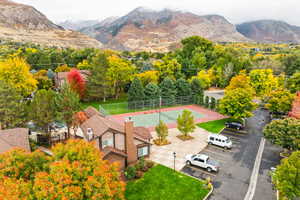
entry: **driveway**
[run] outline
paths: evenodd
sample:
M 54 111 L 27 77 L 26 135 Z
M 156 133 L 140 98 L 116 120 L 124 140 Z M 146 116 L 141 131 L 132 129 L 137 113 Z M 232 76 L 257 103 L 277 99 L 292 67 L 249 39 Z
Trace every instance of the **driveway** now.
M 174 168 L 174 161 L 173 152 L 176 152 L 175 166 L 176 170 L 180 171 L 185 165 L 185 159 L 184 159 L 187 154 L 195 154 L 202 150 L 207 146 L 207 142 L 206 141 L 209 134 L 209 132 L 197 127 L 193 133 L 190 135 L 195 138 L 192 140 L 187 141 L 183 141 L 177 138 L 176 136 L 180 134 L 179 130 L 177 128 L 171 129 L 169 129 L 169 134 L 168 139 L 171 143 L 171 144 L 163 146 L 158 146 L 154 144 L 152 145 L 151 149 L 151 153 L 150 160 L 166 166 L 172 168 Z M 157 138 L 156 133 L 157 132 L 153 132 L 151 133 L 154 139 Z

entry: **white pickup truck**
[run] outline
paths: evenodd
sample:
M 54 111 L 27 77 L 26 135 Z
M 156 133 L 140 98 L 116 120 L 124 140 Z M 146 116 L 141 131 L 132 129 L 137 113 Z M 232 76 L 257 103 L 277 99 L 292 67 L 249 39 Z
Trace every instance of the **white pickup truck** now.
M 205 169 L 209 172 L 213 171 L 218 172 L 219 170 L 219 166 L 220 166 L 218 162 L 210 159 L 209 156 L 202 154 L 195 154 L 193 155 L 191 154 L 186 156 L 186 164 L 188 165 L 192 165 L 200 167 Z

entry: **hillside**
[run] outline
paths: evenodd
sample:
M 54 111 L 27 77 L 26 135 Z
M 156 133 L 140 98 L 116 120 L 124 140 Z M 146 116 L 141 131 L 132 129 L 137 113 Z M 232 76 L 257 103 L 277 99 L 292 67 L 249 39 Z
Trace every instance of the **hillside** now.
M 15 3 L 11 1 L 5 0 L 0 0 L 0 40 L 10 40 L 24 42 L 30 42 L 48 46 L 71 47 L 77 48 L 88 47 L 92 47 L 99 48 L 102 46 L 101 43 L 92 38 L 78 32 L 66 30 L 50 21 L 47 17 L 33 7 L 27 5 Z
M 101 21 L 97 20 L 81 20 L 77 21 L 68 20 L 58 23 L 58 25 L 66 29 L 71 30 L 78 31 L 83 28 L 93 26 L 99 23 Z
M 187 12 L 174 11 L 166 9 L 161 11 L 155 11 L 142 8 L 137 8 L 128 14 L 104 25 L 103 24 L 99 24 L 79 30 L 83 33 L 95 38 L 105 45 L 104 47 L 118 50 L 153 51 L 167 51 L 178 45 L 181 39 L 194 35 L 198 35 L 214 41 L 225 42 L 236 42 L 247 41 L 249 40 L 235 30 L 235 26 L 228 22 L 224 17 L 216 15 L 200 16 Z
M 277 42 L 289 43 L 291 42 L 296 43 L 300 43 L 300 27 L 294 26 L 282 21 L 270 20 L 261 20 L 257 21 L 254 21 L 241 24 L 237 25 L 237 30 L 246 37 L 259 42 L 268 42 L 272 43 Z

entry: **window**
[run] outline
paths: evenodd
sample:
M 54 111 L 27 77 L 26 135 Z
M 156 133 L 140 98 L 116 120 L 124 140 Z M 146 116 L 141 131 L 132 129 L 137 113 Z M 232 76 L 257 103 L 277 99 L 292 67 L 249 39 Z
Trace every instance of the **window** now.
M 209 140 L 214 141 L 214 138 L 212 137 L 209 138 L 211 139 Z
M 146 146 L 144 147 L 138 148 L 138 157 L 139 157 L 147 156 L 148 155 L 148 151 L 149 149 L 148 148 L 150 147 Z
M 108 146 L 114 147 L 113 146 L 113 138 L 107 138 L 109 139 L 102 140 L 102 149 Z

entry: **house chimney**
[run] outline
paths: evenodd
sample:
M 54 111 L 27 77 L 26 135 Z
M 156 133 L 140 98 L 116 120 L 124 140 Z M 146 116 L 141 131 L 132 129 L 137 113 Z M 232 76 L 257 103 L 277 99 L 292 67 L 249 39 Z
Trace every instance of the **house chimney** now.
M 129 165 L 135 163 L 137 160 L 137 148 L 135 144 L 134 143 L 134 125 L 132 120 L 130 116 L 125 122 L 125 144 L 127 156 L 127 164 Z

